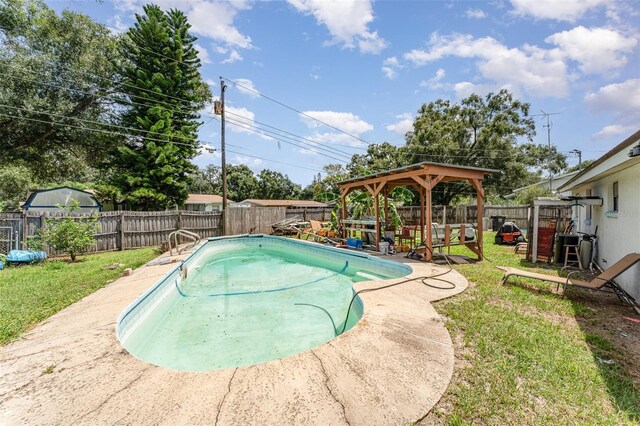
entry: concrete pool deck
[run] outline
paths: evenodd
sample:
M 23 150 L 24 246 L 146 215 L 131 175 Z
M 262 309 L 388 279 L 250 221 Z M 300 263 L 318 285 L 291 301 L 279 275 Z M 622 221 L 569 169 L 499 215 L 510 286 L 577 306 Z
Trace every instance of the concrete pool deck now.
M 360 294 L 365 306 L 364 316 L 352 329 L 330 341 L 303 353 L 253 366 L 209 372 L 178 372 L 148 364 L 133 357 L 120 344 L 115 335 L 115 320 L 128 304 L 177 264 L 142 266 L 129 276 L 121 278 L 52 316 L 16 341 L 0 348 L 0 425 L 99 424 L 270 424 L 401 425 L 415 422 L 427 415 L 446 390 L 453 372 L 454 354 L 451 340 L 442 320 L 430 302 L 455 295 L 467 289 L 467 280 L 453 270 L 441 277 L 455 284 L 455 289 L 444 290 L 426 286 L 419 279 L 381 290 Z M 364 282 L 353 286 L 359 290 L 445 272 L 446 267 L 410 261 L 413 271 L 408 277 L 380 282 Z M 448 283 L 429 279 L 432 286 L 447 287 Z

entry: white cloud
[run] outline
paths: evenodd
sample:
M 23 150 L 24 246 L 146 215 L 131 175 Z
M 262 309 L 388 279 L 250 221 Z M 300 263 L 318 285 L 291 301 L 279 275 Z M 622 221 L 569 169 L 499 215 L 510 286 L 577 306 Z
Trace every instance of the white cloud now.
M 382 70 L 386 77 L 390 79 L 394 79 L 397 75 L 397 70 L 403 68 L 396 56 L 386 58 L 383 62 Z
M 483 19 L 487 17 L 487 14 L 481 9 L 475 9 L 471 8 L 466 10 L 465 15 L 467 18 L 472 19 Z
M 358 47 L 362 53 L 368 53 L 375 54 L 379 53 L 387 47 L 388 43 L 383 39 L 379 36 L 377 30 L 376 32 L 362 34 L 360 39 L 358 41 Z
M 497 86 L 506 87 L 515 92 L 522 90 L 531 95 L 541 97 L 547 96 L 560 97 L 567 96 L 569 91 L 567 69 L 559 49 L 544 50 L 538 47 L 526 44 L 520 48 L 509 48 L 491 37 L 475 38 L 471 35 L 455 33 L 449 36 L 444 36 L 434 33 L 429 40 L 429 48 L 425 50 L 415 49 L 402 55 L 405 59 L 418 66 L 450 56 L 465 58 L 478 58 L 477 67 L 483 77 L 494 82 Z
M 630 119 L 635 116 L 634 120 L 636 120 L 640 114 L 640 78 L 638 79 L 630 79 L 620 83 L 615 83 L 602 87 L 596 92 L 588 93 L 585 97 L 585 101 L 590 108 L 596 112 L 608 112 L 616 114 L 623 118 L 626 116 Z
M 333 38 L 328 44 L 341 44 L 346 48 L 352 49 L 357 47 L 362 53 L 378 53 L 387 47 L 387 42 L 374 31 L 369 31 L 369 25 L 374 19 L 371 0 L 288 0 L 289 4 L 293 6 L 298 12 L 314 16 L 318 24 L 325 25 Z
M 610 125 L 606 126 L 598 132 L 591 137 L 595 140 L 610 139 L 621 135 L 626 136 L 631 134 L 639 128 L 635 125 L 621 125 L 618 124 L 614 125 Z
M 255 113 L 243 107 L 236 107 L 225 105 L 225 111 L 229 130 L 239 133 L 244 133 L 254 135 L 266 140 L 274 140 L 270 136 L 260 133 L 254 124 L 255 118 Z
M 192 26 L 191 30 L 196 33 L 206 36 L 230 46 L 238 48 L 252 48 L 252 41 L 250 37 L 243 34 L 233 25 L 235 16 L 239 10 L 245 10 L 249 8 L 248 3 L 239 1 L 231 2 L 203 1 L 190 3 L 191 8 L 187 13 L 189 22 Z
M 351 113 L 328 111 L 305 111 L 300 117 L 305 124 L 311 129 L 317 131 L 309 138 L 320 143 L 344 143 L 353 146 L 361 146 L 364 144 L 360 139 L 362 134 L 374 129 L 373 125 L 359 118 L 358 116 Z M 319 130 L 327 130 L 328 130 L 320 134 Z M 343 132 L 336 131 L 335 128 L 339 129 Z
M 214 147 L 213 145 L 207 144 L 202 144 L 199 148 L 198 152 L 198 156 L 203 157 L 220 158 L 221 156 L 221 152 Z
M 630 133 L 638 129 L 638 123 L 640 123 L 640 78 L 638 79 L 629 79 L 623 82 L 611 84 L 600 88 L 597 92 L 588 93 L 585 97 L 585 101 L 588 106 L 594 113 L 612 115 L 614 123 L 606 126 L 593 136 L 594 139 L 602 139 L 622 134 Z
M 181 10 L 186 14 L 191 27 L 191 32 L 208 37 L 229 48 L 240 49 L 249 49 L 253 47 L 251 38 L 238 30 L 233 23 L 238 12 L 251 9 L 251 2 L 246 0 L 228 0 L 224 1 L 212 0 L 154 0 L 153 3 L 157 5 L 163 10 L 174 8 Z M 146 0 L 113 0 L 115 9 L 120 12 L 135 13 L 142 13 L 142 6 L 150 2 Z M 213 49 L 219 53 L 226 54 L 226 48 L 221 46 Z M 234 57 L 232 53 L 231 62 L 239 59 Z M 225 51 L 220 52 L 218 48 Z
M 453 89 L 458 99 L 466 98 L 473 94 L 476 94 L 482 96 L 487 94 L 492 91 L 494 91 L 497 89 L 493 85 L 485 84 L 477 84 L 466 81 L 462 81 L 464 82 L 459 82 L 453 85 Z M 505 88 L 514 91 L 516 91 L 511 87 L 507 85 L 499 88 Z
M 207 49 L 202 46 L 198 44 L 194 44 L 194 48 L 197 50 L 199 59 L 200 59 L 203 64 L 207 64 L 212 62 L 210 58 Z
M 303 120 L 309 128 L 315 129 L 324 126 L 320 121 L 329 125 L 340 129 L 345 132 L 357 135 L 373 130 L 373 126 L 352 113 L 328 111 L 304 111 L 305 116 L 301 116 Z M 312 119 L 306 116 L 314 117 Z
M 121 12 L 132 12 L 139 13 L 142 9 L 142 3 L 138 0 L 113 0 L 114 9 Z
M 559 47 L 565 57 L 580 62 L 580 69 L 585 73 L 594 73 L 605 74 L 622 67 L 629 61 L 627 55 L 632 53 L 637 43 L 636 39 L 632 37 L 626 37 L 616 31 L 604 28 L 597 28 L 589 29 L 582 26 L 578 26 L 569 31 L 565 31 L 553 34 L 545 39 L 546 42 L 554 44 Z
M 255 87 L 252 81 L 248 79 L 240 78 L 233 80 L 238 84 L 231 83 L 237 88 L 240 93 L 245 94 L 251 97 L 260 97 L 259 91 Z
M 231 160 L 231 164 L 239 165 L 243 164 L 248 166 L 250 169 L 259 168 L 259 166 L 263 164 L 263 160 L 256 158 L 246 156 L 242 155 L 235 155 Z
M 388 130 L 399 134 L 404 135 L 408 132 L 413 130 L 414 115 L 410 113 L 404 113 L 396 116 L 399 121 L 393 124 L 387 125 L 386 128 Z
M 221 64 L 230 64 L 238 61 L 242 61 L 243 57 L 239 54 L 237 50 L 231 50 L 229 57 L 222 61 L 221 60 Z
M 115 16 L 111 18 L 107 21 L 108 23 L 108 27 L 111 32 L 116 35 L 122 34 L 128 30 L 129 26 L 123 23 L 121 18 L 119 15 L 115 15 Z
M 435 90 L 443 88 L 445 86 L 441 81 L 446 75 L 445 69 L 439 68 L 433 77 L 427 80 L 421 81 L 420 86 Z
M 610 0 L 511 0 L 516 15 L 523 16 L 530 16 L 537 19 L 549 19 L 572 22 L 581 17 L 589 10 L 610 2 Z

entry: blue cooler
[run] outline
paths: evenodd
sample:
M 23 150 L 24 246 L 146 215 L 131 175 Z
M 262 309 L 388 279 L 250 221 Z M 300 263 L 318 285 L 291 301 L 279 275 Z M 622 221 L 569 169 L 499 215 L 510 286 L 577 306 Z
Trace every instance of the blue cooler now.
M 363 242 L 361 239 L 353 238 L 347 238 L 347 246 L 352 248 L 361 249 L 363 248 Z

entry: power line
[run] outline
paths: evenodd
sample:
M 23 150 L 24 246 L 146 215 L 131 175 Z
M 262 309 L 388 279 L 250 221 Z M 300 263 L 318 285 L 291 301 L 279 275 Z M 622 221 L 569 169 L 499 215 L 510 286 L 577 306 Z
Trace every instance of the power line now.
M 144 140 L 152 141 L 154 142 L 171 143 L 175 145 L 181 145 L 188 146 L 194 148 L 198 148 L 195 145 L 178 142 L 164 140 L 146 137 L 142 136 L 123 133 L 107 130 L 83 127 L 74 125 L 32 118 L 12 115 L 4 113 L 0 113 L 0 116 L 8 117 L 9 118 L 20 119 L 35 122 L 73 128 L 91 132 L 96 132 L 105 134 L 135 137 Z
M 342 159 L 338 158 L 328 154 L 320 152 L 316 150 L 310 148 L 306 148 L 299 145 L 299 144 L 275 137 L 268 134 L 260 131 L 250 126 L 247 126 L 242 123 L 227 119 L 228 122 L 233 125 L 247 130 L 251 132 L 265 136 L 270 137 L 281 142 L 300 148 L 309 150 L 333 159 L 340 162 L 346 163 L 349 161 Z
M 96 94 L 80 89 L 48 83 L 40 80 L 35 80 L 8 74 L 3 72 L 8 78 L 37 83 L 49 86 L 78 92 L 95 96 Z M 195 103 L 195 101 L 182 100 L 181 98 L 172 97 L 172 96 L 152 91 L 152 90 L 143 88 L 125 83 L 117 83 L 119 84 L 130 87 L 157 95 L 176 99 L 184 102 Z M 168 106 L 175 107 L 175 105 L 162 100 L 132 94 L 127 92 L 121 91 L 121 93 L 133 98 L 137 98 L 158 103 L 164 104 Z M 133 105 L 140 105 L 146 107 L 156 106 L 154 105 L 144 104 L 131 101 L 129 103 Z M 106 93 L 102 95 L 96 95 L 101 98 L 112 95 L 116 95 L 119 93 Z M 63 78 L 59 78 L 59 80 L 66 82 L 74 83 L 73 81 Z M 94 76 L 109 82 L 109 79 L 99 76 Z M 32 74 L 38 76 L 35 72 L 28 70 L 24 70 Z
M 292 136 L 299 139 L 311 142 L 314 145 L 318 144 L 323 146 L 323 144 L 317 141 L 293 133 L 265 123 L 258 121 L 254 119 L 250 119 L 239 114 L 234 113 L 229 111 L 225 112 L 243 119 L 260 125 L 266 127 L 273 129 L 278 131 Z M 350 157 L 352 154 L 348 153 L 348 152 L 337 149 L 329 145 L 326 145 L 328 149 L 346 155 Z
M 75 88 L 17 76 L 13 75 L 7 75 L 9 78 L 43 84 L 49 86 L 81 93 L 91 96 L 95 96 L 97 99 L 104 98 L 116 103 L 141 106 L 149 108 L 155 105 L 128 100 L 108 98 L 111 96 L 117 96 L 119 93 L 112 93 L 98 94 Z M 327 144 L 301 136 L 256 120 L 252 120 L 235 113 L 229 112 L 229 114 L 235 115 L 245 120 L 254 122 L 263 126 L 269 127 L 281 132 L 289 134 L 298 138 L 310 141 L 318 147 L 323 146 L 329 150 L 339 152 L 347 156 L 353 155 L 345 151 L 339 150 Z M 161 100 L 156 100 L 122 91 L 123 94 L 133 98 L 139 98 L 147 101 L 160 103 L 173 107 L 176 106 Z M 172 97 L 169 95 L 165 95 L 129 84 L 124 85 L 155 94 Z M 430 156 L 416 151 L 404 151 L 414 155 Z M 483 152 L 495 152 L 502 153 L 504 150 L 483 150 Z M 192 102 L 181 98 L 173 97 L 172 98 L 186 102 Z M 365 149 L 367 148 L 351 146 L 352 149 Z M 110 80 L 103 77 L 94 76 L 106 81 Z M 467 158 L 467 156 L 456 156 L 456 158 Z M 72 80 L 65 79 L 60 80 L 70 82 Z M 478 158 L 493 158 L 491 157 L 475 157 Z M 570 153 L 570 151 L 559 151 L 561 152 Z M 35 75 L 33 71 L 26 71 Z M 603 151 L 592 151 L 595 152 L 605 152 Z M 278 136 L 285 137 L 283 134 Z
M 369 145 L 373 144 L 361 138 L 336 127 L 292 107 L 263 94 L 252 88 L 243 85 L 233 80 L 221 76 L 220 78 L 230 82 L 239 87 L 256 94 L 277 104 L 284 107 L 324 125 L 340 132 L 364 143 Z
M 182 98 L 172 96 L 167 94 L 156 92 L 150 89 L 140 87 L 129 83 L 123 82 L 117 82 L 118 85 L 126 86 L 156 95 L 164 96 L 169 98 L 190 104 L 196 102 Z M 97 78 L 110 83 L 114 83 L 111 79 L 94 74 L 90 74 L 82 69 L 79 68 L 75 70 L 86 76 L 90 76 L 92 78 Z M 20 71 L 26 71 L 34 75 L 38 75 L 35 72 L 30 70 L 21 68 Z M 134 95 L 127 93 L 127 95 L 144 99 L 148 99 L 137 95 Z M 7 65 L 12 68 L 16 69 L 12 63 L 8 63 Z M 63 81 L 73 82 L 67 79 L 61 78 L 59 79 Z M 70 68 L 65 68 L 66 71 L 71 71 Z M 0 58 L 0 60 L 9 61 Z M 158 102 L 164 102 L 163 100 Z
M 91 132 L 95 132 L 113 135 L 133 136 L 146 140 L 169 143 L 181 145 L 187 145 L 191 147 L 196 147 L 193 145 L 156 139 L 120 133 L 118 132 L 100 129 L 88 128 L 61 123 L 43 120 L 17 116 L 0 112 L 0 116 L 11 118 L 22 119 L 34 122 L 57 125 L 59 126 L 79 129 Z M 308 170 L 316 172 L 323 172 L 322 170 L 310 168 L 294 164 L 279 161 L 256 156 L 231 150 L 227 149 L 228 151 L 238 155 L 254 158 L 275 163 Z
M 234 119 L 231 120 L 227 119 L 231 123 L 235 125 L 246 129 L 283 142 L 291 144 L 304 149 L 308 149 L 314 152 L 325 155 L 331 158 L 333 158 L 339 161 L 347 161 L 331 156 L 334 155 L 342 156 L 350 160 L 352 155 L 336 153 L 321 145 L 317 145 L 303 142 L 293 138 L 265 129 L 256 126 L 248 125 L 245 123 L 237 121 Z M 329 154 L 318 152 L 315 148 L 328 152 Z M 295 142 L 288 142 L 278 137 L 286 138 Z M 312 148 L 306 148 L 300 145 L 301 144 Z
M 45 114 L 51 116 L 61 117 L 67 119 L 71 119 L 86 123 L 102 125 L 121 129 L 147 133 L 152 134 L 160 135 L 164 135 L 163 133 L 140 129 L 133 128 L 114 124 L 101 122 L 74 117 L 42 111 L 36 110 L 31 110 L 23 108 L 0 104 L 0 108 L 1 107 L 9 108 L 31 113 L 38 114 Z M 194 140 L 188 137 L 177 135 L 173 135 L 172 138 L 177 138 L 185 140 Z M 195 142 L 198 142 L 211 144 L 213 142 L 204 141 L 200 141 L 196 139 Z M 181 144 L 186 145 L 197 147 L 197 145 L 191 144 Z M 160 141 L 178 143 L 172 141 L 162 140 Z M 136 137 L 139 135 L 131 135 Z
M 290 163 L 283 162 L 275 160 L 273 160 L 244 153 L 239 153 L 239 152 L 226 149 L 229 152 L 239 155 L 271 162 L 288 166 L 295 167 L 312 171 L 321 172 L 325 173 L 324 172 L 323 170 L 315 169 L 310 168 Z
M 66 90 L 70 90 L 99 98 L 106 98 L 112 101 L 133 105 L 137 105 L 149 108 L 154 105 L 146 104 L 138 102 L 107 98 L 107 96 L 118 95 L 115 93 L 99 95 L 79 89 L 31 79 L 16 76 L 8 75 L 9 78 L 17 79 L 41 84 Z M 261 125 L 275 129 L 281 132 L 290 134 L 299 138 L 311 141 L 315 147 L 325 146 L 326 148 L 334 153 L 341 153 L 350 158 L 351 154 L 341 150 L 332 147 L 326 144 L 306 138 L 276 127 L 255 120 L 251 120 Z M 175 106 L 165 101 L 152 99 L 142 96 L 134 95 L 123 91 L 122 93 L 130 97 L 143 99 L 144 101 L 158 102 L 172 107 Z M 158 93 L 131 85 L 125 84 L 127 86 L 147 91 L 154 94 L 158 94 Z M 242 118 L 246 120 L 250 120 L 237 114 L 230 112 L 229 113 Z M 180 98 L 172 97 L 172 98 L 189 102 L 189 101 Z M 69 79 L 61 79 L 62 81 L 71 82 Z M 104 80 L 109 80 L 103 77 L 95 76 Z M 262 129 L 267 132 L 275 134 L 275 133 Z M 27 70 L 29 72 L 35 75 L 34 72 Z M 283 135 L 277 135 L 283 137 L 288 137 Z
M 251 132 L 265 136 L 276 140 L 299 148 L 308 150 L 327 157 L 340 162 L 347 163 L 347 160 L 338 158 L 333 156 L 316 150 L 311 148 L 307 148 L 293 142 L 292 142 L 272 136 L 266 133 L 260 131 L 250 126 L 247 126 L 242 123 L 236 122 L 237 121 L 227 119 L 229 123 L 237 127 L 242 128 Z

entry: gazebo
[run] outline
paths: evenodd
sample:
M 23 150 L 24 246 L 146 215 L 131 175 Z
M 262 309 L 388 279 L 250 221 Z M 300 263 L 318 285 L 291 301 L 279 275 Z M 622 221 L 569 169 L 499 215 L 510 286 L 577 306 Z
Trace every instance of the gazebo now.
M 482 181 L 486 175 L 498 171 L 493 169 L 470 167 L 448 164 L 429 162 L 423 162 L 347 180 L 338 183 L 341 191 L 342 211 L 342 221 L 347 221 L 346 196 L 354 190 L 365 190 L 374 198 L 375 236 L 376 251 L 380 241 L 380 210 L 379 195 L 383 195 L 385 222 L 389 221 L 388 206 L 388 195 L 390 191 L 399 186 L 412 186 L 420 193 L 420 224 L 421 236 L 426 246 L 424 261 L 431 261 L 433 252 L 433 239 L 431 222 L 432 212 L 432 191 L 439 182 L 468 181 L 476 189 L 478 223 L 477 228 L 478 235 L 476 241 L 467 242 L 465 237 L 461 237 L 462 242 L 481 259 L 483 250 L 482 237 L 483 228 L 482 224 L 484 191 Z M 343 225 L 343 238 L 347 236 Z

